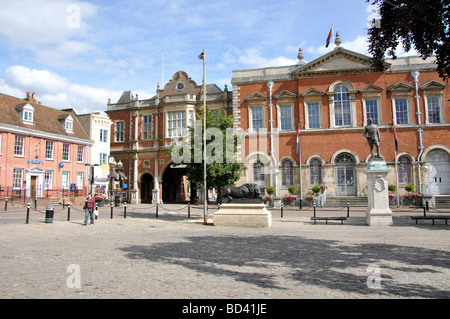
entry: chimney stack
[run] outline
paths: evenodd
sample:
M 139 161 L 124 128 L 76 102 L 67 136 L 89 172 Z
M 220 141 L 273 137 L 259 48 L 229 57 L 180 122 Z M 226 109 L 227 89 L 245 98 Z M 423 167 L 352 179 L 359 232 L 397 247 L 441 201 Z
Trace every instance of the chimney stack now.
M 32 92 L 26 92 L 26 98 L 24 98 L 25 101 L 34 102 L 32 103 L 37 103 L 38 101 L 36 99 L 36 94 L 35 92 L 31 93 Z

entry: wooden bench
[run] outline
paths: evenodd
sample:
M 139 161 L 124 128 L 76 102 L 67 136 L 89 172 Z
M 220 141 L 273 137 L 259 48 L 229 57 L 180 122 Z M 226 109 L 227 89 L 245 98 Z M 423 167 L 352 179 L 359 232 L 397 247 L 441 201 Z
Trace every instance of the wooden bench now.
M 325 220 L 326 222 L 326 224 L 328 224 L 328 220 L 332 220 L 341 221 L 341 225 L 343 224 L 344 220 L 347 220 L 347 217 L 311 217 L 311 220 L 313 220 L 315 225 L 316 223 L 316 221 L 319 220 Z
M 418 220 L 429 220 L 431 219 L 433 223 L 433 225 L 435 224 L 435 220 L 445 220 L 445 224 L 448 225 L 448 219 L 450 219 L 450 216 L 444 216 L 438 215 L 440 216 L 413 216 L 410 218 L 416 221 L 416 224 L 418 224 Z

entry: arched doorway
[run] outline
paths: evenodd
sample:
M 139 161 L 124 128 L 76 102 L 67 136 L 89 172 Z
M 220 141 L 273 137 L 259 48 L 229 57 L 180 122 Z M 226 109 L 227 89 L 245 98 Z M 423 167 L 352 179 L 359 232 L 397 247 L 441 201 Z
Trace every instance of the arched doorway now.
M 175 167 L 171 165 L 165 169 L 162 180 L 162 199 L 164 203 L 175 202 L 181 202 L 186 201 L 188 197 L 187 194 L 186 168 L 182 167 Z
M 142 176 L 141 181 L 141 203 L 152 203 L 152 193 L 154 184 L 154 180 L 152 175 L 148 173 L 147 173 Z
M 428 171 L 426 175 L 426 179 L 427 183 L 431 190 L 434 195 L 450 195 L 450 158 L 449 154 L 445 151 L 440 149 L 436 149 L 429 152 L 426 157 L 426 161 L 428 164 Z
M 356 160 L 351 154 L 347 153 L 342 153 L 336 157 L 335 162 L 335 172 L 336 194 L 338 196 L 356 196 L 357 191 L 356 182 Z

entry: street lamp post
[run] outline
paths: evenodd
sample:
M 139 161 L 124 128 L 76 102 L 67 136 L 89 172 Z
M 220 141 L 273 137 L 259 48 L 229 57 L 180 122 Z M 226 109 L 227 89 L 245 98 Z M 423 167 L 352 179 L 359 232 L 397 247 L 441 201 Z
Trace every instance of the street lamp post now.
M 207 194 L 206 171 L 206 118 L 206 83 L 205 79 L 206 75 L 206 61 L 205 50 L 203 50 L 203 52 L 199 55 L 199 59 L 203 60 L 203 115 L 203 150 L 204 172 L 204 207 L 204 223 L 206 226 L 207 222 Z

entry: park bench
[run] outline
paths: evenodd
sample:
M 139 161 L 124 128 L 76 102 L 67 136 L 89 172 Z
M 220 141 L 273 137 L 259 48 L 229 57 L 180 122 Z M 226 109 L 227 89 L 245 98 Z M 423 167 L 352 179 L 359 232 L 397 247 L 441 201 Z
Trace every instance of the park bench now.
M 317 217 L 316 214 L 316 206 L 314 203 L 314 208 L 313 213 L 314 211 L 314 216 L 310 219 L 314 221 L 314 224 L 316 224 L 316 221 L 321 220 L 325 220 L 326 224 L 328 224 L 328 221 L 340 221 L 342 226 L 343 224 L 343 223 L 349 216 L 350 204 L 347 205 L 347 217 L 335 217 L 337 216 L 331 217 Z
M 450 219 L 450 216 L 444 216 L 438 215 L 440 216 L 434 215 L 436 216 L 412 216 L 411 219 L 415 220 L 416 224 L 418 224 L 418 220 L 432 220 L 433 225 L 435 224 L 435 220 L 445 220 L 445 224 L 448 225 L 448 219 Z

